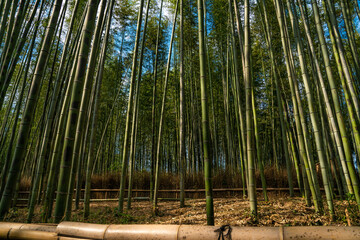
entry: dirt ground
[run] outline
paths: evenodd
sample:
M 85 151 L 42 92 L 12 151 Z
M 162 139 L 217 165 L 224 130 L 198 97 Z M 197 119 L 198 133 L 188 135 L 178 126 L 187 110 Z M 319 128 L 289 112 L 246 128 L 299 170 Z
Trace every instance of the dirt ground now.
M 291 226 L 326 225 L 347 226 L 349 223 L 354 226 L 360 224 L 360 215 L 357 209 L 355 202 L 346 200 L 335 200 L 334 203 L 336 211 L 336 220 L 331 223 L 329 214 L 316 214 L 313 207 L 307 207 L 304 200 L 299 197 L 290 198 L 285 196 L 279 197 L 274 197 L 270 195 L 270 201 L 266 202 L 258 200 L 258 222 L 255 223 L 251 221 L 248 201 L 241 198 L 214 198 L 215 221 L 215 225 L 229 224 L 235 226 Z M 147 201 L 133 201 L 131 210 L 125 210 L 125 213 L 120 215 L 117 212 L 118 202 L 91 203 L 91 213 L 88 219 L 84 220 L 82 216 L 83 212 L 81 204 L 80 209 L 73 212 L 72 221 L 78 221 L 103 224 L 190 224 L 206 225 L 206 214 L 205 210 L 206 204 L 204 199 L 193 199 L 186 201 L 186 207 L 179 209 L 179 202 L 173 201 L 165 201 L 159 202 L 159 216 L 152 215 L 152 205 Z M 27 208 L 19 208 L 17 209 L 12 209 L 8 215 L 5 221 L 18 222 L 26 222 Z M 40 217 L 41 207 L 36 209 L 34 222 L 40 222 Z M 325 205 L 325 212 L 327 213 L 327 209 Z M 127 207 L 125 202 L 124 207 Z

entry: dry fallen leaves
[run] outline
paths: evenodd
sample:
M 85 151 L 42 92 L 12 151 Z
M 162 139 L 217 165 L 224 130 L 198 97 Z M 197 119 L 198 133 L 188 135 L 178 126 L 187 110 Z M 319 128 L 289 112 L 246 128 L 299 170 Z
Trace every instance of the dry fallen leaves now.
M 249 210 L 249 204 L 246 199 L 233 197 L 231 198 L 214 198 L 215 218 L 215 224 L 220 225 L 229 224 L 235 226 L 294 226 L 317 225 L 331 225 L 344 226 L 348 225 L 347 219 L 351 219 L 352 225 L 360 225 L 359 211 L 352 212 L 348 211 L 348 217 L 345 216 L 345 209 L 349 208 L 348 201 L 334 200 L 337 217 L 335 222 L 331 222 L 327 214 L 322 215 L 316 214 L 313 207 L 307 207 L 304 200 L 299 197 L 289 198 L 272 196 L 268 202 L 258 201 L 258 223 L 251 222 Z M 177 201 L 171 201 L 159 202 L 159 216 L 154 216 L 151 211 L 152 207 L 151 203 L 147 201 L 136 201 L 132 203 L 132 209 L 119 216 L 116 212 L 117 202 L 91 203 L 91 213 L 90 217 L 86 222 L 109 224 L 117 224 L 121 223 L 136 224 L 148 224 L 152 223 L 159 224 L 194 224 L 205 225 L 206 221 L 205 200 L 201 199 L 186 200 L 186 207 L 180 209 Z M 27 209 L 18 209 L 17 212 L 9 215 L 5 221 L 26 222 Z M 73 212 L 73 221 L 84 221 L 82 218 L 82 209 Z M 40 208 L 37 208 L 34 222 L 40 222 Z M 327 213 L 326 205 L 324 212 Z

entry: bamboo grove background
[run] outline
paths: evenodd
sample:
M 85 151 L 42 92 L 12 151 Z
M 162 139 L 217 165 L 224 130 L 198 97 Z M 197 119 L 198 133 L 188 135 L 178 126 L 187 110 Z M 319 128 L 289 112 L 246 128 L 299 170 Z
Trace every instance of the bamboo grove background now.
M 359 177 L 360 139 L 359 127 L 360 121 L 359 93 L 360 89 L 359 35 L 360 23 L 359 1 L 353 0 L 164 0 L 0 0 L 0 133 L 1 185 L 0 218 L 4 219 L 8 210 L 16 204 L 17 194 L 24 179 L 29 179 L 31 192 L 28 203 L 28 223 L 33 219 L 35 205 L 42 205 L 42 221 L 59 221 L 71 218 L 72 198 L 76 198 L 75 208 L 79 208 L 80 189 L 84 187 L 84 219 L 90 214 L 90 192 L 93 176 L 117 175 L 120 187 L 118 213 L 124 212 L 125 189 L 128 189 L 127 208 L 131 208 L 131 190 L 140 173 L 149 175 L 146 185 L 149 189 L 155 215 L 158 211 L 158 189 L 165 185 L 166 177 L 177 176 L 180 193 L 180 208 L 185 205 L 184 188 L 200 176 L 206 191 L 207 224 L 214 225 L 214 216 L 212 190 L 214 178 L 226 182 L 226 186 L 241 186 L 248 201 L 253 220 L 257 219 L 256 175 L 262 185 L 265 201 L 267 181 L 275 179 L 285 171 L 290 196 L 294 196 L 294 187 L 299 187 L 307 206 L 314 205 L 314 211 L 335 217 L 336 213 L 332 202 L 336 198 L 353 198 L 360 209 Z M 270 178 L 263 173 L 271 169 Z M 320 193 L 320 187 L 324 188 L 325 194 Z

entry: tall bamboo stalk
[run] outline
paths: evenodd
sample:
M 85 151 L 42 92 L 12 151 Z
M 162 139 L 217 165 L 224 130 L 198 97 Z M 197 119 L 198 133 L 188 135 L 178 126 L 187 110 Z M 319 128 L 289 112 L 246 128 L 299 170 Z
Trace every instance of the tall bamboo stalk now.
M 327 69 L 328 78 L 331 83 L 335 109 L 337 109 L 337 118 L 335 118 L 333 112 L 327 92 L 325 84 L 325 80 L 321 74 L 320 64 L 319 64 L 310 34 L 310 29 L 306 21 L 302 5 L 300 3 L 299 5 L 302 16 L 309 46 L 311 50 L 311 54 L 314 60 L 318 77 L 320 83 L 322 95 L 323 95 L 327 112 L 329 124 L 333 130 L 337 148 L 340 159 L 343 165 L 344 170 L 348 166 L 349 169 L 354 169 L 352 159 L 351 152 L 346 134 L 345 125 L 343 121 L 342 114 L 339 106 L 337 92 L 334 85 L 332 75 L 331 69 Z M 349 192 L 352 192 L 352 189 L 354 189 L 357 202 L 360 204 L 359 185 L 357 177 L 353 175 L 351 179 L 353 186 L 351 184 L 348 174 L 345 174 L 347 185 Z M 327 55 L 327 49 L 323 49 L 323 55 Z M 325 57 L 328 63 L 329 59 Z M 320 29 L 317 31 L 321 33 Z M 338 125 L 340 126 L 340 131 L 338 126 Z M 320 37 L 320 39 L 325 40 Z M 346 161 L 347 166 L 345 164 Z
M 205 37 L 204 37 L 206 29 L 204 29 L 204 8 L 203 0 L 198 0 L 197 9 L 198 7 L 198 20 L 199 42 L 199 50 L 200 72 L 200 80 L 201 102 L 201 108 L 202 130 L 202 143 L 204 162 L 205 191 L 206 197 L 206 202 L 207 224 L 210 225 L 214 225 L 214 209 L 213 204 L 212 181 L 212 155 L 210 133 L 209 118 L 207 98 L 207 87 L 208 81 L 206 67 L 207 67 L 206 60 Z
M 245 0 L 244 3 L 245 16 L 244 27 L 244 74 L 245 88 L 246 110 L 246 137 L 247 149 L 246 147 L 247 154 L 248 168 L 249 182 L 248 187 L 250 207 L 251 214 L 254 221 L 257 221 L 257 205 L 255 179 L 255 159 L 254 150 L 255 148 L 253 140 L 254 136 L 253 122 L 252 103 L 252 99 L 251 95 L 253 86 L 252 87 L 251 65 L 250 61 L 251 57 L 250 26 L 250 7 L 249 0 Z
M 292 54 L 288 45 L 287 38 L 286 28 L 284 27 L 284 23 L 282 13 L 280 6 L 281 6 L 279 0 L 274 0 L 275 8 L 280 30 L 281 38 L 282 45 L 284 53 L 286 65 L 287 77 L 289 82 L 291 93 L 292 98 L 292 102 L 294 106 L 294 115 L 298 142 L 299 144 L 300 160 L 304 166 L 312 197 L 315 209 L 315 211 L 319 212 L 322 210 L 322 206 L 320 198 L 316 190 L 314 180 L 312 174 L 312 170 L 310 166 L 311 159 L 308 156 L 305 143 L 307 138 L 304 134 L 306 132 L 303 127 L 302 120 L 301 101 L 298 101 L 298 93 L 295 82 L 295 78 L 293 66 Z
M 44 215 L 43 220 L 46 221 L 51 217 L 52 209 L 53 207 L 54 193 L 56 186 L 55 180 L 57 177 L 59 172 L 61 153 L 61 149 L 63 145 L 64 141 L 64 132 L 68 115 L 69 106 L 70 98 L 70 93 L 74 80 L 76 69 L 75 69 L 78 59 L 80 41 L 79 40 L 81 31 L 85 17 L 87 8 L 86 7 L 83 16 L 84 17 L 80 23 L 79 31 L 76 35 L 72 44 L 72 48 L 69 55 L 69 59 L 68 63 L 74 61 L 74 66 L 73 64 L 69 71 L 67 71 L 69 64 L 65 67 L 65 72 L 64 79 L 66 79 L 65 84 L 67 86 L 64 92 L 61 97 L 60 102 L 63 103 L 55 108 L 59 111 L 59 115 L 57 118 L 57 125 L 55 134 L 52 141 L 54 142 L 50 155 L 51 160 L 49 169 L 50 171 L 47 184 L 44 205 Z
M 265 28 L 265 32 L 266 40 L 269 50 L 271 62 L 271 68 L 274 76 L 276 89 L 276 96 L 278 107 L 280 122 L 282 140 L 284 153 L 285 154 L 285 158 L 288 177 L 288 181 L 290 192 L 290 196 L 294 196 L 294 193 L 292 179 L 292 172 L 290 158 L 288 150 L 288 141 L 287 141 L 285 125 L 284 120 L 284 115 L 281 100 L 281 95 L 280 91 L 281 91 L 279 79 L 276 69 L 276 62 L 273 51 L 272 46 L 272 36 L 270 30 L 265 4 L 265 1 L 263 0 L 262 5 L 264 9 Z
M 32 185 L 32 189 L 31 198 L 29 198 L 30 203 L 29 204 L 29 209 L 28 213 L 27 222 L 31 222 L 33 215 L 34 210 L 37 199 L 39 197 L 38 193 L 41 192 L 41 185 L 42 187 L 41 181 L 44 171 L 44 170 L 45 158 L 46 153 L 44 153 L 44 141 L 46 141 L 48 137 L 50 127 L 48 124 L 53 124 L 47 121 L 45 126 L 45 124 L 41 126 L 40 134 L 44 138 L 39 138 L 40 144 L 39 153 L 39 157 L 37 163 L 36 175 Z M 43 122 L 46 116 L 46 106 L 50 89 L 52 76 L 49 81 L 46 97 L 44 102 L 43 113 Z M 63 25 L 64 21 L 65 12 L 67 7 L 67 0 L 64 7 L 62 11 L 61 18 L 62 20 L 60 26 L 59 35 L 61 35 Z M 53 109 L 49 108 L 48 116 L 51 114 L 54 114 L 55 106 L 51 106 Z M 55 62 L 56 55 L 55 53 L 53 64 L 53 70 Z M 53 96 L 57 94 L 54 91 L 52 99 L 57 98 Z M 59 40 L 56 48 L 58 50 Z M 46 120 L 49 120 L 49 117 L 47 117 Z M 56 82 L 55 85 L 59 85 Z
M 331 39 L 333 43 L 337 46 L 338 50 L 338 54 L 343 72 L 344 75 L 346 80 L 347 87 L 348 87 L 352 102 L 354 105 L 354 107 L 356 114 L 357 119 L 359 122 L 360 118 L 360 111 L 359 100 L 354 88 L 353 84 L 353 80 L 351 74 L 351 72 L 348 66 L 345 55 L 345 51 L 343 43 L 340 34 L 336 18 L 335 12 L 334 5 L 332 0 L 322 0 L 322 2 L 326 12 L 329 19 L 328 25 L 329 29 L 331 28 L 332 33 L 334 37 L 334 38 Z
M 331 218 L 333 219 L 335 214 L 333 204 L 329 182 L 327 170 L 327 162 L 323 146 L 323 141 L 321 137 L 319 126 L 319 118 L 316 112 L 314 104 L 314 99 L 313 94 L 310 87 L 309 77 L 306 70 L 305 63 L 303 45 L 301 41 L 300 36 L 298 24 L 297 13 L 293 14 L 292 11 L 293 7 L 292 4 L 294 3 L 287 0 L 287 5 L 291 21 L 291 25 L 293 29 L 295 37 L 300 64 L 300 66 L 306 94 L 306 98 L 308 102 L 308 106 L 310 111 L 310 116 L 312 127 L 314 132 L 316 147 L 320 164 L 321 171 L 328 205 Z
M 48 23 L 46 32 L 44 38 L 33 78 L 31 87 L 21 123 L 17 140 L 16 147 L 8 177 L 4 192 L 3 193 L 0 204 L 0 219 L 3 219 L 5 214 L 10 206 L 13 193 L 16 186 L 16 181 L 20 173 L 19 169 L 24 159 L 25 154 L 31 128 L 33 123 L 38 97 L 40 93 L 40 87 L 47 61 L 52 40 L 55 33 L 55 30 L 61 8 L 62 0 L 55 0 L 51 17 Z
M 90 153 L 88 156 L 87 162 L 85 186 L 84 201 L 84 218 L 87 218 L 89 216 L 90 208 L 90 201 L 91 179 L 94 156 L 92 155 L 93 151 L 94 144 L 94 129 L 96 125 L 95 123 L 97 112 L 98 103 L 98 99 L 101 83 L 103 69 L 106 56 L 106 52 L 108 44 L 109 32 L 110 32 L 113 10 L 114 4 L 114 0 L 110 0 L 108 7 L 107 14 L 105 35 L 103 41 L 101 50 L 101 54 L 100 63 L 99 62 L 97 77 L 93 84 L 96 86 L 96 90 L 92 89 L 94 93 L 93 96 L 95 95 L 95 101 L 93 98 L 92 101 L 94 102 L 94 106 L 92 114 L 93 118 L 92 119 L 92 130 L 90 138 L 90 147 L 89 145 Z M 89 70 L 87 78 L 91 79 L 95 71 L 90 68 L 93 66 L 89 65 Z M 93 104 L 89 104 L 89 102 L 84 106 L 83 110 L 87 112 L 86 107 L 91 109 Z M 94 62 L 89 64 L 95 64 L 96 58 L 94 52 Z M 104 27 L 104 23 L 102 25 L 99 29 Z M 89 112 L 88 116 L 90 116 L 90 111 Z M 90 117 L 89 118 L 88 122 L 90 121 Z M 80 124 L 79 128 L 82 126 Z M 102 32 L 102 30 L 99 31 Z
M 186 138 L 185 134 L 186 134 L 184 117 L 185 106 L 184 101 L 185 103 L 184 96 L 184 57 L 184 21 L 183 0 L 180 0 L 180 42 L 179 46 L 180 62 L 180 71 L 179 92 L 180 90 L 179 99 L 179 145 L 180 143 L 179 150 L 179 161 L 180 183 L 180 207 L 185 207 L 185 185 L 184 181 L 185 175 L 186 153 L 185 138 Z
M 157 204 L 158 200 L 159 178 L 160 168 L 159 170 L 160 160 L 161 142 L 162 138 L 161 138 L 163 130 L 163 123 L 165 107 L 166 98 L 167 92 L 168 82 L 170 71 L 170 67 L 172 52 L 173 44 L 175 33 L 176 23 L 178 11 L 179 0 L 177 0 L 175 10 L 172 31 L 168 54 L 166 72 L 164 82 L 164 88 L 163 92 L 161 110 L 159 124 L 157 143 L 156 157 L 155 170 L 154 194 L 153 205 L 153 211 L 156 215 L 158 213 Z
M 135 94 L 135 102 L 133 110 L 133 114 L 131 134 L 131 139 L 129 159 L 130 163 L 129 164 L 129 181 L 128 196 L 127 209 L 131 209 L 131 197 L 132 193 L 131 188 L 132 190 L 133 172 L 133 166 L 135 158 L 136 142 L 136 133 L 138 118 L 137 119 L 139 105 L 140 89 L 140 85 L 142 73 L 143 60 L 144 54 L 146 34 L 147 27 L 148 21 L 148 16 L 150 5 L 151 0 L 147 0 L 145 17 L 143 31 L 141 46 L 141 50 L 140 54 L 139 65 L 137 80 Z
M 242 171 L 245 171 L 246 180 L 248 183 L 248 170 L 247 172 L 248 164 L 246 150 L 246 123 L 244 123 L 243 108 L 241 98 L 241 94 L 239 68 L 237 51 L 235 33 L 234 24 L 234 20 L 231 1 L 229 0 L 230 25 L 231 30 L 232 42 L 231 40 L 232 46 L 232 54 L 234 86 L 235 106 L 237 109 L 237 115 L 239 127 L 239 131 L 238 131 L 240 135 L 239 140 L 240 160 L 241 164 L 243 167 Z M 238 14 L 236 1 L 234 1 L 236 19 L 237 24 L 238 36 L 240 48 L 240 55 L 242 60 L 242 64 L 243 74 L 245 69 L 244 56 L 244 48 L 242 32 L 240 20 Z
M 73 159 L 71 169 L 71 177 L 69 183 L 65 219 L 69 220 L 71 216 L 72 203 L 73 197 L 75 178 L 76 174 L 76 170 L 79 164 L 81 158 L 79 154 L 81 143 L 83 139 L 84 133 L 82 129 L 85 124 L 85 118 L 87 115 L 87 111 L 89 103 L 90 98 L 91 86 L 92 86 L 96 63 L 95 62 L 98 56 L 98 49 L 100 45 L 100 40 L 101 36 L 105 23 L 104 18 L 105 12 L 106 0 L 102 0 L 95 30 L 94 35 L 94 39 L 89 57 L 89 61 L 84 82 L 84 86 L 82 92 L 82 97 L 79 112 L 78 122 L 76 128 L 76 132 L 74 144 L 74 149 L 72 159 Z M 111 14 L 113 3 L 113 1 L 109 1 L 108 8 L 108 17 L 111 21 Z M 104 42 L 107 38 L 105 35 Z
M 54 222 L 59 222 L 63 218 L 65 211 L 71 170 L 71 166 L 73 159 L 74 143 L 79 112 L 86 71 L 82 71 L 88 63 L 88 59 L 91 42 L 95 25 L 96 16 L 98 5 L 98 0 L 90 0 L 87 13 L 82 31 L 82 39 L 80 47 L 77 66 L 74 83 L 72 89 L 69 111 L 65 134 L 65 140 L 62 152 L 61 165 L 59 176 L 59 182 L 57 191 L 54 218 Z
M 158 25 L 156 43 L 155 58 L 154 62 L 153 79 L 153 84 L 152 105 L 152 135 L 151 160 L 150 181 L 150 201 L 154 200 L 153 199 L 154 187 L 154 166 L 156 158 L 156 104 L 157 82 L 157 71 L 159 43 L 159 42 L 161 27 L 162 10 L 163 6 L 163 0 L 161 0 L 160 7 L 159 21 Z
M 134 48 L 132 67 L 129 94 L 127 110 L 125 130 L 124 138 L 124 142 L 122 155 L 121 170 L 121 175 L 119 195 L 119 207 L 118 209 L 119 213 L 123 213 L 123 206 L 125 187 L 126 173 L 128 162 L 128 146 L 130 130 L 130 123 L 131 111 L 133 107 L 134 90 L 136 77 L 137 62 L 138 48 L 140 37 L 140 33 L 142 21 L 142 16 L 143 10 L 144 0 L 140 0 L 140 4 L 137 25 L 136 36 Z

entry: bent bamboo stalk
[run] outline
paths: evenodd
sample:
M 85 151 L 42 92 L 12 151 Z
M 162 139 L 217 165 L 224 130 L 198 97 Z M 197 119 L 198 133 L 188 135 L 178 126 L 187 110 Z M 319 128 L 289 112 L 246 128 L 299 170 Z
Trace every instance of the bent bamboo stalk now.
M 151 240 L 150 239 L 168 240 L 187 239 L 185 240 L 206 239 L 218 239 L 219 233 L 214 231 L 220 227 L 209 226 L 181 225 L 106 225 L 70 222 L 63 222 L 58 225 L 56 232 L 60 235 L 76 237 L 89 238 L 101 240 L 124 239 Z M 320 237 L 323 239 L 360 239 L 360 227 L 340 227 L 334 226 L 314 227 L 232 227 L 231 236 L 233 240 L 239 239 L 268 239 L 272 240 L 279 239 L 319 239 Z

